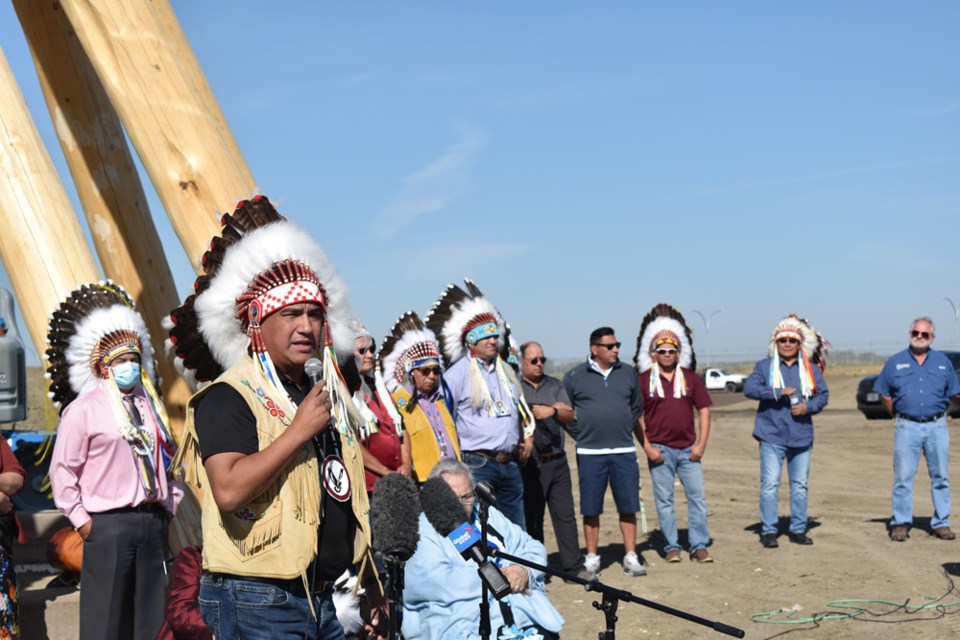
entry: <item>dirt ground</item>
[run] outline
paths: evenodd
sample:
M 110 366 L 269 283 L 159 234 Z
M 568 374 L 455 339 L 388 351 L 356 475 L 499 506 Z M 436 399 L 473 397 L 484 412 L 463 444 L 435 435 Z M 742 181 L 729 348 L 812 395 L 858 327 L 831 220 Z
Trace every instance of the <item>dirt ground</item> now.
M 892 479 L 892 421 L 867 421 L 855 408 L 856 377 L 830 377 L 828 368 L 827 382 L 831 392 L 829 407 L 814 419 L 815 437 L 809 485 L 810 546 L 793 545 L 782 534 L 778 549 L 763 549 L 759 543 L 758 501 L 759 481 L 758 446 L 751 436 L 756 403 L 738 394 L 716 393 L 709 444 L 703 461 L 714 563 L 702 565 L 690 561 L 686 553 L 681 563 L 668 565 L 661 556 L 657 520 L 648 469 L 640 465 L 648 525 L 648 534 L 639 534 L 639 548 L 648 566 L 648 576 L 632 578 L 622 574 L 623 549 L 614 505 L 609 490 L 601 519 L 600 552 L 604 562 L 600 581 L 645 599 L 744 630 L 747 638 L 906 638 L 943 639 L 960 637 L 960 589 L 953 589 L 953 580 L 960 582 L 960 541 L 944 542 L 929 535 L 930 483 L 922 460 L 915 488 L 915 522 L 907 543 L 892 543 L 887 537 Z M 622 602 L 615 633 L 617 638 L 720 638 L 726 636 L 706 627 L 636 604 Z M 603 614 L 592 607 L 599 595 L 553 578 L 548 587 L 550 597 L 567 621 L 562 637 L 577 640 L 595 638 L 605 629 Z M 838 606 L 862 607 L 868 611 L 854 618 L 801 622 L 822 613 L 854 614 L 857 610 Z M 786 531 L 789 506 L 785 471 L 780 500 L 781 531 Z M 682 542 L 685 535 L 686 511 L 682 489 L 677 485 L 677 510 Z M 784 610 L 768 619 L 782 621 L 776 625 L 752 621 L 751 615 Z M 546 544 L 549 553 L 556 553 L 556 542 L 547 516 Z M 951 477 L 958 478 L 957 439 L 955 435 L 951 460 Z M 575 469 L 575 460 L 568 442 L 570 466 Z M 944 617 L 934 606 L 948 604 Z

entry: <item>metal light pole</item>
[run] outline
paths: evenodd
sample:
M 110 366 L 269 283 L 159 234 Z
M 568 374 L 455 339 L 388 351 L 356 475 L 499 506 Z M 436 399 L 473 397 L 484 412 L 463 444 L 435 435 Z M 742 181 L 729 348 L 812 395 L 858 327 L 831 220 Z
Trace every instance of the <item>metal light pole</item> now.
M 955 331 L 957 338 L 957 344 L 960 349 L 960 305 L 956 304 L 949 298 L 945 297 L 944 299 L 949 303 L 953 312 L 954 317 L 955 321 Z
M 709 316 L 705 316 L 702 312 L 693 309 L 693 313 L 697 314 L 703 322 L 705 327 L 705 338 L 707 350 L 707 364 L 708 366 L 712 364 L 710 349 L 709 331 L 711 322 L 714 317 L 722 312 L 722 310 L 716 310 L 711 312 Z

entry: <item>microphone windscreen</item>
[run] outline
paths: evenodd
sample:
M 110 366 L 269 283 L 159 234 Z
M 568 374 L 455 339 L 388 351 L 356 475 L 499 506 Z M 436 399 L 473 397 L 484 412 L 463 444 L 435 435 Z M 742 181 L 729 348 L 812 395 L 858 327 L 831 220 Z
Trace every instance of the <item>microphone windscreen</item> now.
M 424 513 L 430 523 L 440 535 L 447 536 L 455 529 L 467 520 L 462 504 L 454 492 L 442 477 L 435 477 L 427 480 L 420 491 L 420 503 Z
M 394 555 L 404 560 L 409 559 L 416 550 L 419 540 L 419 522 L 420 504 L 418 492 L 414 481 L 398 473 L 391 473 L 380 478 L 375 485 L 371 498 L 371 527 L 372 545 L 374 549 L 383 553 Z
M 304 365 L 304 372 L 314 385 L 321 379 L 323 378 L 323 363 L 317 358 L 309 358 Z

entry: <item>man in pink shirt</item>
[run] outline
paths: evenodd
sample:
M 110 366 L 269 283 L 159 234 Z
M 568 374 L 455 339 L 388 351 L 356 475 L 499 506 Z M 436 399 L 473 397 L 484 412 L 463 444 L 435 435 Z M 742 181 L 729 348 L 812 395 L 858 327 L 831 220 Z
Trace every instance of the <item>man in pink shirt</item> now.
M 154 362 L 148 332 L 125 292 L 115 284 L 85 285 L 71 294 L 52 316 L 46 354 L 53 398 L 63 409 L 49 471 L 56 505 L 66 515 L 84 540 L 80 605 L 80 640 L 154 639 L 163 621 L 164 586 L 164 560 L 168 555 L 168 523 L 182 496 L 182 487 L 169 471 L 175 447 L 163 405 L 154 386 Z

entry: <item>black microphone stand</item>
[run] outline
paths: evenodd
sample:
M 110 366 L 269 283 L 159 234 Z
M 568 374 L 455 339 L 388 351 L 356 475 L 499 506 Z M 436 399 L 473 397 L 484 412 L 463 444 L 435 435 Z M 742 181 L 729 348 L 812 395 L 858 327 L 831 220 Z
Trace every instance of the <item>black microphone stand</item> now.
M 712 621 L 665 605 L 638 597 L 627 591 L 608 586 L 598 581 L 589 581 L 572 574 L 557 570 L 502 552 L 495 548 L 487 548 L 487 552 L 495 557 L 503 558 L 517 564 L 559 577 L 569 582 L 573 582 L 583 585 L 587 591 L 599 592 L 603 594 L 603 603 L 593 602 L 593 608 L 604 612 L 606 628 L 598 636 L 599 640 L 615 640 L 615 626 L 618 619 L 616 613 L 620 600 L 632 602 L 711 628 L 716 631 L 738 638 L 744 638 L 745 631 L 717 621 Z
M 486 582 L 481 579 L 482 589 L 482 593 L 480 605 L 480 615 L 479 632 L 482 640 L 489 640 L 491 631 L 489 592 Z M 481 500 L 480 505 L 479 516 L 481 528 L 481 548 L 485 559 L 489 554 L 489 548 L 487 544 L 487 533 L 489 506 L 486 501 Z
M 388 640 L 402 640 L 401 630 L 402 626 L 403 606 L 402 596 L 404 588 L 404 572 L 405 560 L 392 553 L 386 553 L 381 557 L 387 573 L 386 588 L 386 595 L 389 609 Z

